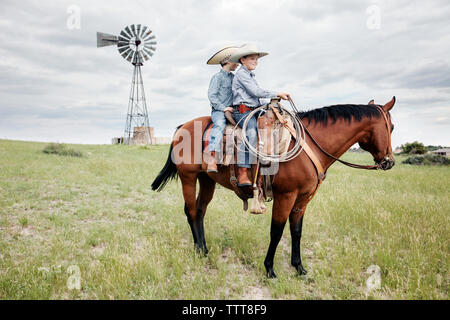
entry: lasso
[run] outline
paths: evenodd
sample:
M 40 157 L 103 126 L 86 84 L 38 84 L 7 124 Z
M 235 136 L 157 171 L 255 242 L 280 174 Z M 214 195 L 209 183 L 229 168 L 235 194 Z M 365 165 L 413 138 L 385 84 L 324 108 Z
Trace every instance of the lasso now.
M 243 122 L 242 127 L 241 139 L 252 155 L 259 157 L 262 161 L 277 162 L 286 162 L 291 160 L 297 156 L 303 151 L 303 147 L 302 142 L 305 136 L 305 129 L 303 124 L 298 117 L 294 112 L 285 108 L 280 104 L 277 106 L 282 110 L 288 113 L 292 121 L 297 137 L 293 148 L 282 154 L 267 154 L 262 151 L 262 141 L 260 141 L 259 148 L 254 147 L 256 146 L 251 145 L 247 138 L 246 132 L 246 128 L 250 119 L 258 112 L 265 112 L 269 107 L 266 105 L 259 107 L 250 112 Z M 233 130 L 232 135 L 233 142 L 236 148 L 234 136 L 236 128 L 242 120 L 242 118 L 236 125 Z M 298 112 L 295 107 L 295 106 L 290 98 L 289 101 L 294 110 Z M 275 139 L 275 143 L 278 143 L 277 139 Z

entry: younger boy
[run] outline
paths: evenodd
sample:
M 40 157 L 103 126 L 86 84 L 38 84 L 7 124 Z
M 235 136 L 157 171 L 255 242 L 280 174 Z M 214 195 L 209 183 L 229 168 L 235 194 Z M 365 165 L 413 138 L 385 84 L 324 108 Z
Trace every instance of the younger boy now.
M 232 71 L 235 71 L 239 64 L 230 62 L 229 61 L 230 56 L 235 53 L 238 48 L 233 46 L 221 49 L 208 60 L 207 64 L 221 64 L 221 70 L 212 77 L 210 83 L 208 91 L 208 96 L 212 110 L 211 115 L 213 126 L 210 134 L 208 151 L 211 152 L 211 156 L 208 160 L 207 172 L 217 173 L 216 152 L 221 150 L 221 145 L 226 123 L 224 111 L 234 111 L 232 104 L 233 100 L 232 87 L 233 75 Z

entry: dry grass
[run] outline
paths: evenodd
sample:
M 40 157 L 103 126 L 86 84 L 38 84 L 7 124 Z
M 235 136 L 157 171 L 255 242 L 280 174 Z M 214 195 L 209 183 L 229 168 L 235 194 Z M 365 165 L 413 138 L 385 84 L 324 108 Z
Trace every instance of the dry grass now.
M 327 179 L 310 205 L 305 217 L 302 242 L 302 256 L 309 275 L 298 278 L 290 264 L 290 235 L 287 227 L 275 258 L 276 281 L 265 279 L 263 262 L 269 241 L 270 215 L 253 216 L 242 211 L 242 204 L 229 189 L 218 188 L 205 219 L 206 239 L 211 252 L 205 259 L 194 252 L 191 233 L 184 214 L 180 182 L 170 182 L 162 193 L 151 192 L 150 185 L 166 159 L 168 146 L 140 147 L 76 145 L 71 147 L 82 152 L 84 157 L 58 157 L 40 152 L 46 144 L 0 140 L 0 299 L 373 299 L 449 299 L 449 203 L 450 171 L 444 167 L 417 167 L 401 164 L 401 158 L 393 169 L 387 172 L 366 172 L 335 165 L 329 170 Z M 367 269 L 372 264 L 380 266 L 382 279 L 381 288 L 370 292 L 366 289 Z M 347 154 L 345 159 L 369 163 L 371 158 L 365 154 Z M 71 266 L 79 267 L 80 289 L 70 289 L 70 282 L 76 275 Z

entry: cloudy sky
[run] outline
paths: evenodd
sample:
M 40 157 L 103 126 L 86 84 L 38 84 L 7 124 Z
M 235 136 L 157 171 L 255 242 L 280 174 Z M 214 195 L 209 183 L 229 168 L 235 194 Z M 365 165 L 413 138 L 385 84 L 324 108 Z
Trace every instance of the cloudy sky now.
M 121 57 L 114 46 L 96 48 L 96 30 L 117 35 L 126 25 L 139 23 L 150 26 L 158 40 L 155 56 L 142 68 L 146 92 L 150 123 L 155 129 L 155 136 L 171 136 L 176 126 L 198 116 L 210 114 L 207 92 L 210 77 L 219 69 L 205 64 L 207 59 L 221 47 L 252 42 L 271 54 L 261 59 L 256 74 L 259 84 L 266 89 L 290 92 L 298 107 L 306 110 L 334 104 L 350 103 L 363 104 L 374 98 L 376 103 L 383 104 L 396 95 L 397 103 L 392 112 L 394 124 L 393 146 L 417 140 L 427 144 L 450 145 L 450 1 L 365 1 L 357 0 L 333 1 L 283 1 L 241 0 L 205 1 L 194 0 L 172 1 L 18 1 L 0 0 L 0 138 L 75 143 L 110 143 L 111 138 L 123 134 L 133 66 Z

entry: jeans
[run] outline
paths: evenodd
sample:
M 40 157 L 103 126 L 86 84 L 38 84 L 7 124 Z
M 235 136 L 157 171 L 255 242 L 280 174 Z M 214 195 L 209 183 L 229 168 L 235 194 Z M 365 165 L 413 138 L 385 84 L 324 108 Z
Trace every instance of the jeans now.
M 256 163 L 256 157 L 248 151 L 247 146 L 246 148 L 243 141 L 238 147 L 238 151 L 237 162 L 238 167 L 250 168 L 252 164 Z M 259 112 L 254 114 L 252 118 L 248 121 L 246 129 L 246 136 L 248 141 L 250 145 L 256 148 L 257 146 L 257 117 L 259 117 Z M 234 119 L 238 122 L 241 129 L 247 116 L 248 116 L 251 111 L 248 111 L 242 114 L 238 111 L 235 110 L 233 116 L 234 114 Z
M 226 119 L 223 111 L 213 110 L 212 109 L 211 116 L 213 123 L 213 127 L 210 134 L 209 141 L 209 146 L 208 148 L 209 152 L 215 151 L 216 152 L 220 152 L 222 149 L 222 142 L 225 128 L 226 124 Z

